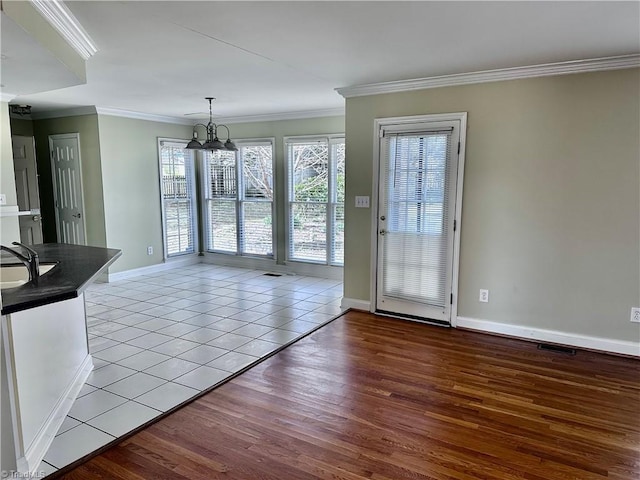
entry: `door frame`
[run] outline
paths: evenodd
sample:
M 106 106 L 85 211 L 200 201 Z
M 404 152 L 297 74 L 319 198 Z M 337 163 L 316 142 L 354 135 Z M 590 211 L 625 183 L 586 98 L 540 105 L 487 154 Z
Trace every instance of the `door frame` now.
M 56 227 L 56 234 L 57 242 L 61 243 L 61 236 L 59 220 L 59 216 L 57 192 L 57 177 L 55 171 L 55 166 L 53 156 L 53 141 L 57 139 L 67 139 L 71 138 L 76 139 L 78 147 L 78 156 L 80 191 L 80 196 L 82 203 L 81 216 L 82 214 L 82 225 L 84 237 L 84 244 L 87 245 L 87 237 L 85 207 L 84 184 L 82 168 L 80 134 L 76 132 L 76 133 L 53 134 L 48 136 L 49 155 L 49 159 L 51 167 L 51 178 L 53 190 L 54 204 Z
M 451 291 L 453 296 L 451 305 L 449 322 L 450 326 L 455 327 L 457 323 L 457 313 L 458 297 L 460 242 L 462 226 L 461 220 L 464 177 L 464 170 L 466 146 L 467 112 L 455 112 L 457 113 L 434 114 L 394 117 L 375 118 L 373 128 L 373 171 L 371 213 L 371 246 L 370 269 L 370 312 L 375 313 L 377 301 L 378 235 L 379 200 L 380 150 L 380 134 L 382 126 L 449 121 L 460 121 L 460 150 L 458 156 L 458 168 L 456 182 L 455 215 L 456 228 L 454 232 L 453 245 L 453 258 Z

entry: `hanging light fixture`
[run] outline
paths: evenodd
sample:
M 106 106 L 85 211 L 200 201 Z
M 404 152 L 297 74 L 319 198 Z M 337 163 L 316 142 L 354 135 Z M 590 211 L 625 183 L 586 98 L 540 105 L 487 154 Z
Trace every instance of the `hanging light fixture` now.
M 216 99 L 212 97 L 204 97 L 209 103 L 209 121 L 207 125 L 199 123 L 194 126 L 192 139 L 185 148 L 190 149 L 197 149 L 213 151 L 219 150 L 236 151 L 238 150 L 237 146 L 231 141 L 229 128 L 225 125 L 216 125 L 212 120 L 212 100 Z M 197 138 L 197 127 L 199 126 L 204 127 L 206 131 L 206 140 L 202 145 Z M 224 127 L 227 132 L 227 139 L 225 143 L 221 142 L 218 137 L 217 131 L 219 127 Z

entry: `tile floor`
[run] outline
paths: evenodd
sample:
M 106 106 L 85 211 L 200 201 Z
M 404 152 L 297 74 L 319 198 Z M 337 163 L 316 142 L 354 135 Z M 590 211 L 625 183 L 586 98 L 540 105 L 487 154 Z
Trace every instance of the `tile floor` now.
M 204 264 L 198 264 L 107 284 L 94 284 L 85 292 L 90 351 L 93 358 L 94 368 L 38 469 L 50 474 L 108 443 L 220 382 L 339 314 L 342 286 L 341 281 L 301 276 L 265 276 L 266 272 Z

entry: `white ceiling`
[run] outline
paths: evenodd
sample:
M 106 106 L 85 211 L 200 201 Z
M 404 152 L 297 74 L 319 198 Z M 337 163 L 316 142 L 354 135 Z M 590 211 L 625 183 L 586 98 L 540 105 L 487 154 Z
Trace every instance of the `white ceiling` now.
M 208 111 L 204 96 L 218 97 L 214 105 L 215 117 L 237 117 L 343 108 L 345 100 L 333 90 L 337 87 L 529 65 L 640 53 L 640 2 L 556 2 L 339 2 L 311 1 L 303 2 L 69 1 L 67 5 L 97 45 L 98 53 L 87 61 L 87 84 L 16 98 L 12 103 L 32 104 L 34 113 L 70 107 L 91 106 L 182 118 L 187 114 Z M 28 75 L 46 75 L 46 66 L 34 62 Z

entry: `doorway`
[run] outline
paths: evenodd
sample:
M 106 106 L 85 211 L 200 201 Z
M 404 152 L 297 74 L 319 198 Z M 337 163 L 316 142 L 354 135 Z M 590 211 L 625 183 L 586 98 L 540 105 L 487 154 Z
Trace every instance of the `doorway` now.
M 449 326 L 455 318 L 457 290 L 460 215 L 461 211 L 466 113 L 391 118 L 376 120 L 378 172 L 376 189 L 377 197 L 374 226 L 375 234 L 372 262 L 375 266 L 372 289 L 373 304 L 376 313 Z
M 51 158 L 57 233 L 58 242 L 81 245 L 85 245 L 86 235 L 85 231 L 84 210 L 80 150 L 80 139 L 78 133 L 49 135 L 49 143 Z
M 20 242 L 27 245 L 42 244 L 43 240 L 37 170 L 34 137 L 12 135 L 12 141 L 13 157 L 19 215 Z

